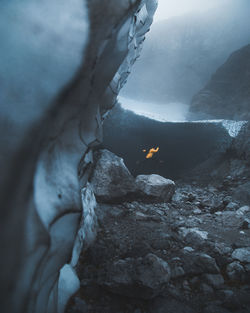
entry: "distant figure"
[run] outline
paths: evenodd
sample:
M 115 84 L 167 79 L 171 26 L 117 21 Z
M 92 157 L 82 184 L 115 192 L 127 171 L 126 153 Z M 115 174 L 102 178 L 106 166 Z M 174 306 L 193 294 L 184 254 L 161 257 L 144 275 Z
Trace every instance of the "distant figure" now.
M 159 147 L 155 148 L 157 149 L 151 148 L 146 156 L 146 159 L 151 159 L 155 153 L 157 153 L 159 151 Z
M 136 161 L 136 171 L 135 169 L 136 175 L 144 173 L 145 174 L 150 174 L 154 172 L 154 173 L 161 174 L 161 168 L 163 165 L 164 161 L 159 159 L 159 154 L 156 152 L 159 152 L 159 147 L 155 148 L 152 148 L 148 150 L 146 149 L 144 149 L 140 150 L 144 153 L 146 153 L 146 156 L 144 156 L 143 160 L 139 161 L 141 160 Z

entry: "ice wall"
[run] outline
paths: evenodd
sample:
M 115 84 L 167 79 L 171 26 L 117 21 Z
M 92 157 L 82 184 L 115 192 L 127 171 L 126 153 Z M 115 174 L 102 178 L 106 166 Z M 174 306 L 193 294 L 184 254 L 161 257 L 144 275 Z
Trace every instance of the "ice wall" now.
M 0 283 L 1 313 L 28 313 L 63 312 L 67 300 L 78 287 L 79 283 L 74 270 L 80 250 L 89 244 L 95 233 L 94 197 L 88 182 L 88 177 L 92 162 L 92 148 L 102 140 L 102 121 L 105 114 L 115 103 L 117 94 L 125 82 L 134 62 L 139 55 L 142 43 L 149 28 L 157 5 L 157 0 L 74 0 L 70 1 L 54 0 L 14 0 L 0 2 L 0 35 L 1 43 L 0 58 L 1 146 L 1 197 L 1 238 L 1 279 Z

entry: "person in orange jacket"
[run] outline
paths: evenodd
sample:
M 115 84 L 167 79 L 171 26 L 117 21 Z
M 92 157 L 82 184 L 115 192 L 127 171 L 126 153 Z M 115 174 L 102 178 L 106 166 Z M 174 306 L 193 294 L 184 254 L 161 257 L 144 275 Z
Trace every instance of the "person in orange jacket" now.
M 159 147 L 155 148 L 157 149 L 152 148 L 150 149 L 146 156 L 146 159 L 149 159 L 153 157 L 153 155 L 159 151 Z

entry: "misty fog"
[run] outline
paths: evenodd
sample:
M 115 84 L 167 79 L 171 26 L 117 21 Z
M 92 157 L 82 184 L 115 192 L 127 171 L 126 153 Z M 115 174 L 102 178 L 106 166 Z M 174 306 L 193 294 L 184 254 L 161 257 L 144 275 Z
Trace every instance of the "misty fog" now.
M 154 23 L 147 37 L 140 57 L 135 64 L 127 83 L 121 93 L 120 101 L 123 107 L 140 113 L 144 112 L 148 116 L 161 116 L 160 119 L 169 121 L 180 120 L 185 120 L 190 103 L 195 94 L 205 87 L 211 77 L 222 64 L 226 62 L 231 53 L 249 43 L 250 43 L 250 1 L 244 0 L 230 0 L 212 1 L 208 4 L 204 1 L 192 1 L 188 2 L 178 1 L 173 4 L 168 1 L 160 0 Z

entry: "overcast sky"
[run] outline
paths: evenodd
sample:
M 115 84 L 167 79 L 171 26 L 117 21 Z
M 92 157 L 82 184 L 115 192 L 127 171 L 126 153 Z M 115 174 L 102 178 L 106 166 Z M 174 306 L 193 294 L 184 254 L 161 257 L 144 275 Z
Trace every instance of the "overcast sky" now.
M 219 5 L 226 1 L 230 1 L 228 0 L 158 0 L 158 8 L 156 12 L 155 19 L 155 21 L 157 21 L 171 17 L 180 15 L 193 11 L 204 11 L 208 9 Z

